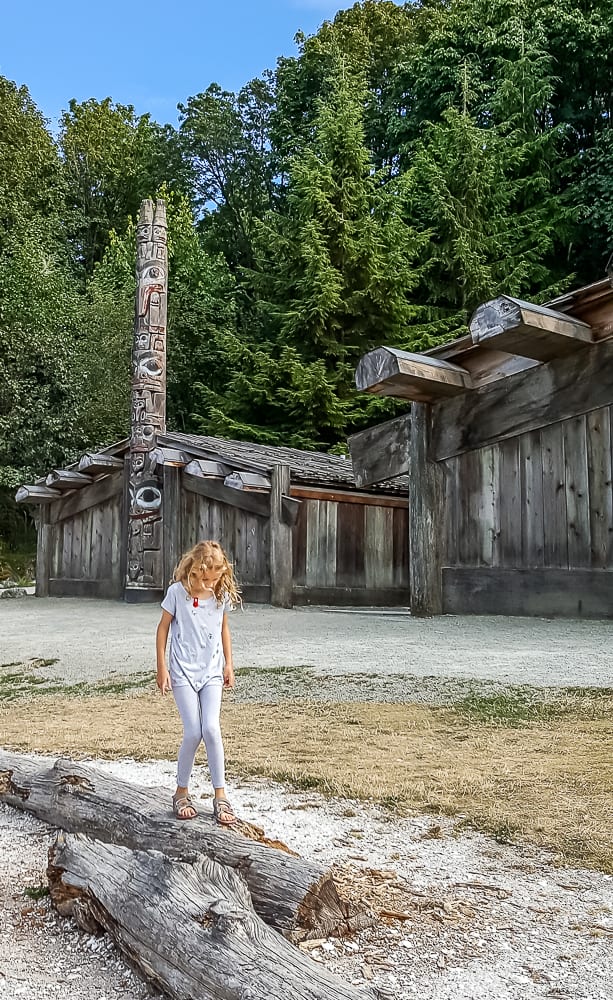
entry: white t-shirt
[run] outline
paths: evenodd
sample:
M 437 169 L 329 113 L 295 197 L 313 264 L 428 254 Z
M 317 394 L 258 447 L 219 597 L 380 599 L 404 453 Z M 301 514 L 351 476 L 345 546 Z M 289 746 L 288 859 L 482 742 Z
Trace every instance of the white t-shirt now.
M 172 686 L 190 685 L 198 691 L 207 683 L 217 680 L 222 684 L 224 661 L 221 638 L 223 615 L 233 606 L 226 595 L 219 606 L 215 597 L 195 601 L 187 592 L 181 582 L 175 582 L 169 588 L 160 606 L 173 616 L 169 658 L 169 670 Z

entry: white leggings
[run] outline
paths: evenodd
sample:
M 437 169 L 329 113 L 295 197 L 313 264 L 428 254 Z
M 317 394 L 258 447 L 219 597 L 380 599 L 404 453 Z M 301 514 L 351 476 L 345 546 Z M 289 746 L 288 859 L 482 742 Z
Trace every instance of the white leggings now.
M 189 685 L 183 685 L 172 688 L 173 693 L 183 724 L 183 740 L 179 751 L 177 770 L 177 787 L 188 787 L 197 750 L 201 741 L 204 741 L 211 778 L 214 788 L 221 788 L 225 787 L 224 754 L 220 725 L 220 715 L 223 685 L 216 680 L 206 684 L 200 691 L 196 691 Z

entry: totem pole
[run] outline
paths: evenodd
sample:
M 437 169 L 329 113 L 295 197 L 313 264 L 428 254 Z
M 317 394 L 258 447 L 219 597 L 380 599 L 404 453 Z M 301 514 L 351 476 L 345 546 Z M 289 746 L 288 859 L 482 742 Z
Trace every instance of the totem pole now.
M 165 432 L 166 406 L 166 335 L 167 313 L 167 227 L 165 202 L 158 199 L 155 203 L 149 199 L 142 202 L 137 230 L 137 258 L 136 269 L 137 285 L 132 370 L 131 432 L 129 462 L 129 501 L 127 541 L 127 574 L 124 594 L 127 602 L 135 602 L 155 598 L 163 585 L 162 552 L 162 484 L 152 457 L 158 434 Z

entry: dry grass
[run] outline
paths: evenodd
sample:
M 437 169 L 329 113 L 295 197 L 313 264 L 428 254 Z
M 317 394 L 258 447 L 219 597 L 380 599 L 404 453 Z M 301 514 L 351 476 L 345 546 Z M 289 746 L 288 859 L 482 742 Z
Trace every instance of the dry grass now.
M 565 862 L 581 862 L 613 873 L 613 722 L 610 717 L 565 716 L 544 722 L 509 725 L 471 720 L 455 710 L 396 704 L 335 704 L 301 703 L 240 705 L 230 702 L 224 706 L 223 723 L 230 774 L 256 774 L 289 781 L 298 786 L 379 802 L 400 810 L 431 810 L 465 817 L 467 821 L 503 840 L 523 839 L 553 849 Z M 69 699 L 46 696 L 16 702 L 0 709 L 0 742 L 11 749 L 78 756 L 153 758 L 175 759 L 181 729 L 172 699 L 146 694 L 119 697 L 99 696 Z

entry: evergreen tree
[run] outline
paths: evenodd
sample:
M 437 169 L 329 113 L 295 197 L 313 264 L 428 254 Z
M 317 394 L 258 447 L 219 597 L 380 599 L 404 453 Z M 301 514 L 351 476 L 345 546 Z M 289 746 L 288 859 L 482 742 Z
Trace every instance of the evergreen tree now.
M 230 373 L 224 399 L 204 393 L 205 426 L 225 429 L 260 440 L 294 441 L 305 447 L 331 447 L 341 441 L 347 431 L 363 424 L 374 404 L 357 399 L 352 378 L 360 354 L 381 342 L 397 343 L 415 312 L 410 295 L 420 276 L 416 260 L 422 241 L 403 223 L 393 188 L 373 169 L 364 136 L 364 87 L 356 91 L 355 78 L 346 74 L 339 58 L 326 100 L 321 101 L 311 143 L 290 161 L 283 211 L 269 212 L 258 229 L 256 267 L 245 274 L 257 298 L 258 331 L 228 345 Z

